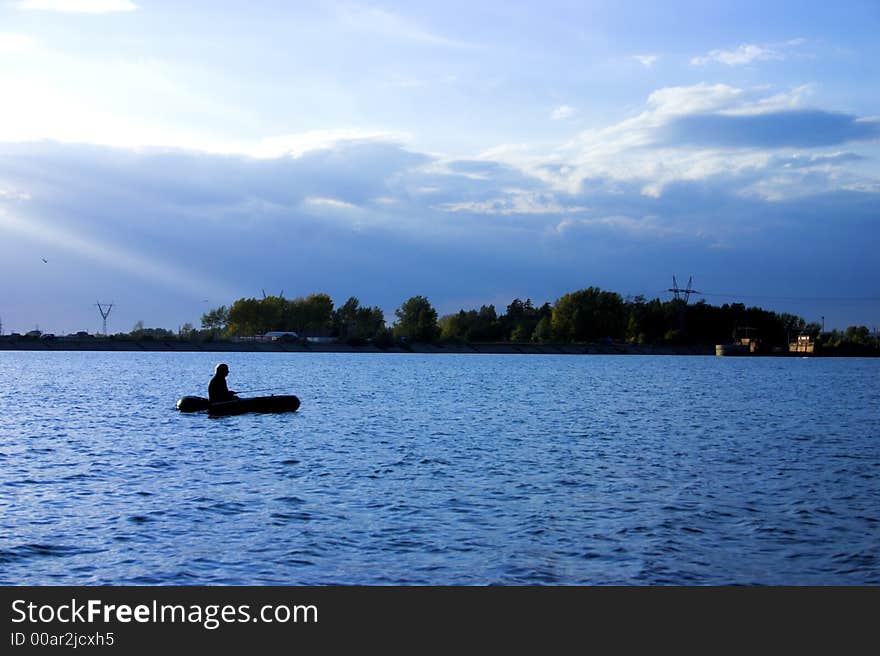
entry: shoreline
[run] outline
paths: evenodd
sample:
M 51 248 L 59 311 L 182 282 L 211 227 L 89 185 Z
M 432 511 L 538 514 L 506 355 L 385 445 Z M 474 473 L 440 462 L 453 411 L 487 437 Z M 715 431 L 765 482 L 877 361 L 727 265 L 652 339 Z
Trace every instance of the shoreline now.
M 381 348 L 371 344 L 356 346 L 340 343 L 258 342 L 213 341 L 209 342 L 185 342 L 150 340 L 128 340 L 96 339 L 70 340 L 66 339 L 40 340 L 12 340 L 0 338 L 0 350 L 53 351 L 132 351 L 155 352 L 235 352 L 346 353 L 511 354 L 574 355 L 606 354 L 633 355 L 714 355 L 714 346 L 689 346 L 610 344 L 549 344 L 510 343 L 440 344 L 418 343 L 404 346 L 398 345 Z
M 714 345 L 662 345 L 615 343 L 467 343 L 416 343 L 404 345 L 397 344 L 384 348 L 369 344 L 355 346 L 340 342 L 325 343 L 272 341 L 229 341 L 225 340 L 198 342 L 167 340 L 78 339 L 58 338 L 49 340 L 12 338 L 0 335 L 0 351 L 42 351 L 199 352 L 230 353 L 241 352 L 290 353 L 408 353 L 431 354 L 515 354 L 560 355 L 673 355 L 682 356 L 814 358 L 845 357 L 880 357 L 880 352 L 829 352 L 807 353 L 778 350 L 754 353 L 734 353 L 718 356 Z
M 440 344 L 416 343 L 405 346 L 396 345 L 385 348 L 370 345 L 354 346 L 343 343 L 253 342 L 214 341 L 210 342 L 185 342 L 150 340 L 132 340 L 92 339 L 14 340 L 0 338 L 0 350 L 37 351 L 104 351 L 189 352 L 346 353 L 408 353 L 431 354 L 529 354 L 552 355 L 654 355 L 715 356 L 715 346 L 690 346 L 586 343 L 582 344 L 550 344 L 510 343 Z M 723 357 L 805 357 L 802 353 L 784 352 Z M 809 357 L 830 357 L 811 353 Z

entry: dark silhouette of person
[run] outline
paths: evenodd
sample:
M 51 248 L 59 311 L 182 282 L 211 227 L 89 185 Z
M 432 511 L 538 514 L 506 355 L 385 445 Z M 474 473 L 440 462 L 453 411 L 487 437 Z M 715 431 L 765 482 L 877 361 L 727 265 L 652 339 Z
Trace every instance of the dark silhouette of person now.
M 229 366 L 223 362 L 215 366 L 215 373 L 208 386 L 209 401 L 212 403 L 232 400 L 236 398 L 236 392 L 228 389 L 226 379 L 229 372 Z

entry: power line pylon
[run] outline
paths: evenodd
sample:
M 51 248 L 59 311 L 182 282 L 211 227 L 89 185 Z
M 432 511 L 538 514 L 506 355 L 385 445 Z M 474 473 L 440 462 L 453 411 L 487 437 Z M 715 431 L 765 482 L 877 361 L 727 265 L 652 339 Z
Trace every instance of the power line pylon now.
M 112 302 L 109 304 L 102 304 L 99 300 L 96 304 L 98 308 L 103 321 L 103 335 L 107 337 L 107 321 L 111 311 L 114 304 Z
M 689 301 L 689 299 L 692 294 L 700 294 L 702 293 L 692 288 L 692 275 L 689 279 L 686 288 L 683 289 L 679 287 L 675 276 L 673 274 L 673 286 L 666 291 L 674 293 L 675 300 L 683 300 L 686 305 Z

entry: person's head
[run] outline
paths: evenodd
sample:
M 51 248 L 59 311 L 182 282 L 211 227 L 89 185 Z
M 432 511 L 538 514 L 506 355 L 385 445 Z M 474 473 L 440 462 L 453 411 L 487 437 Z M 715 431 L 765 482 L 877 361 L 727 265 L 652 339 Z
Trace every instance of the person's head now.
M 215 371 L 215 375 L 220 375 L 224 377 L 228 376 L 229 370 L 228 365 L 224 363 L 216 364 Z

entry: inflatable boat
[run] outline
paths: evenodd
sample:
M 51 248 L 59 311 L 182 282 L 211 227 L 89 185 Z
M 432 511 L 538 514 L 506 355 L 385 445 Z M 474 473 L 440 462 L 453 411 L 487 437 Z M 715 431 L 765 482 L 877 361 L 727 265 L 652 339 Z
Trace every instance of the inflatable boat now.
M 177 409 L 181 412 L 191 413 L 192 412 L 207 411 L 210 416 L 220 416 L 235 415 L 247 413 L 271 413 L 294 412 L 300 407 L 300 400 L 295 395 L 274 395 L 273 396 L 242 398 L 236 398 L 228 401 L 212 403 L 207 398 L 192 396 L 185 396 L 178 400 Z

